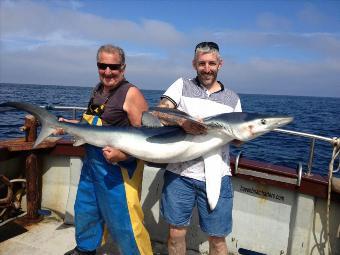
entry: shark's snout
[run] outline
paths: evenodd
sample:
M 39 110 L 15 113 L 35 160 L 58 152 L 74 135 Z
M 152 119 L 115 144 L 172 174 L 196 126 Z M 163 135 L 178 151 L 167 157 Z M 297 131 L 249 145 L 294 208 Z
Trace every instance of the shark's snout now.
M 277 124 L 278 127 L 280 127 L 289 123 L 293 121 L 294 118 L 292 117 L 284 117 L 280 118 L 280 119 Z

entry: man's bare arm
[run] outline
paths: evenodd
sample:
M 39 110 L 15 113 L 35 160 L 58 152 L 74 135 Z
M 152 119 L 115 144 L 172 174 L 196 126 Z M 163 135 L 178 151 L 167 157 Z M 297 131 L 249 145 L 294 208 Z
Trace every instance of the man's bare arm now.
M 58 121 L 62 122 L 71 123 L 79 123 L 79 120 L 73 119 L 66 119 L 62 117 L 60 117 L 59 116 Z M 52 134 L 55 135 L 61 135 L 65 134 L 64 130 L 62 128 L 58 128 L 54 130 Z
M 124 110 L 127 114 L 129 121 L 131 125 L 136 127 L 140 127 L 141 125 L 142 112 L 148 110 L 148 105 L 143 95 L 139 89 L 135 87 L 131 87 L 128 91 L 126 97 L 123 107 Z M 103 154 L 107 161 L 112 163 L 122 161 L 128 159 L 129 155 L 115 148 L 109 146 L 103 147 Z
M 148 105 L 142 93 L 138 88 L 134 87 L 133 87 L 129 89 L 124 103 L 123 106 L 124 111 L 126 112 L 131 125 L 135 127 L 140 127 L 142 123 L 141 124 L 142 114 L 143 112 L 148 110 Z
M 232 144 L 237 147 L 238 147 L 242 146 L 244 142 L 239 140 L 235 140 L 237 139 L 233 140 L 232 139 L 231 144 Z
M 196 135 L 206 134 L 207 130 L 206 126 L 205 125 L 201 125 L 197 122 L 190 121 L 190 119 L 180 118 L 174 118 L 173 116 L 173 120 L 172 122 L 174 122 L 182 128 L 185 132 L 189 134 Z M 171 101 L 166 98 L 162 98 L 159 104 L 158 103 L 158 107 L 169 108 L 175 109 L 175 106 Z M 165 125 L 168 125 L 172 121 L 166 120 L 162 120 L 161 118 L 161 122 Z
M 175 105 L 169 100 L 165 98 L 162 98 L 158 105 L 158 107 L 169 108 L 170 108 L 174 109 L 175 107 Z

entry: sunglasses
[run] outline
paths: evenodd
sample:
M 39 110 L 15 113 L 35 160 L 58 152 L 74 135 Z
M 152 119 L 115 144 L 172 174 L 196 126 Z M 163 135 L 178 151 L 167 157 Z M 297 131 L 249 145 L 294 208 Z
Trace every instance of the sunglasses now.
M 111 70 L 120 70 L 122 68 L 123 64 L 108 64 L 97 62 L 97 65 L 98 69 L 102 70 L 106 70 L 108 68 Z
M 208 47 L 212 49 L 214 49 L 218 51 L 219 51 L 219 47 L 218 44 L 217 44 L 214 42 L 202 42 L 198 44 L 197 44 L 195 48 L 195 53 L 198 48 L 203 48 Z

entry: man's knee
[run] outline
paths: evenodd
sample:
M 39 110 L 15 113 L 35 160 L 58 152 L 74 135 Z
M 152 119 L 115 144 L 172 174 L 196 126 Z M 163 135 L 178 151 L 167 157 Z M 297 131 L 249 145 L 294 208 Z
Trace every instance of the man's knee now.
M 170 226 L 169 231 L 169 241 L 173 243 L 183 242 L 182 241 L 186 239 L 185 238 L 187 230 L 185 227 L 180 227 Z
M 227 252 L 227 248 L 226 244 L 225 237 L 217 237 L 211 236 L 208 238 L 209 242 L 210 249 L 218 253 L 219 255 L 222 252 Z
M 186 228 L 185 228 L 170 226 L 169 233 L 168 243 L 168 247 L 169 255 L 174 255 L 172 254 L 180 255 L 184 255 L 186 252 L 186 245 L 185 240 L 186 232 Z

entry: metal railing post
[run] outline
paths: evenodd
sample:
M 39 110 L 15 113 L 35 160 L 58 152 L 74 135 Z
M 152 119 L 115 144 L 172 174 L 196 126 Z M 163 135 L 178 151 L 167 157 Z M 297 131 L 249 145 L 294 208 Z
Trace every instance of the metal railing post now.
M 75 119 L 76 119 L 76 111 L 77 111 L 74 107 L 72 110 L 72 118 Z
M 307 172 L 307 175 L 311 175 L 313 161 L 314 155 L 315 142 L 315 138 L 312 138 L 311 140 L 310 151 L 308 165 L 307 170 L 308 168 Z

